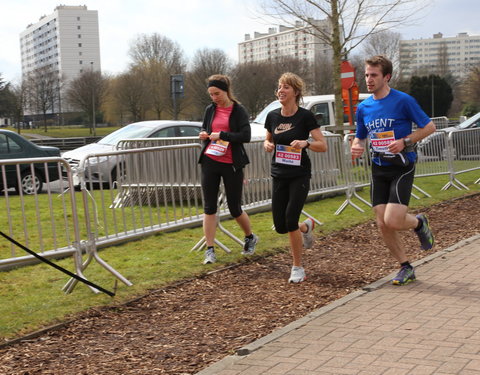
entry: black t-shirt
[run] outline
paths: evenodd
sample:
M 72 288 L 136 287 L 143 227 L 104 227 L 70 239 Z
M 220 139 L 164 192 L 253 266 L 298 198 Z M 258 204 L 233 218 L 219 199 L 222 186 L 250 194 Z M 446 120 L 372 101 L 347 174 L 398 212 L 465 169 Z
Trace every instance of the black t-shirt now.
M 287 117 L 282 116 L 281 112 L 281 108 L 275 109 L 268 113 L 265 124 L 265 128 L 273 135 L 273 142 L 275 146 L 280 145 L 289 145 L 294 140 L 308 140 L 310 131 L 319 127 L 312 112 L 300 107 L 293 116 Z M 276 162 L 276 148 L 272 157 L 272 162 L 271 173 L 272 177 L 281 178 L 285 178 L 305 176 L 311 176 L 311 162 L 305 149 L 301 150 L 301 163 L 299 166 L 282 164 Z

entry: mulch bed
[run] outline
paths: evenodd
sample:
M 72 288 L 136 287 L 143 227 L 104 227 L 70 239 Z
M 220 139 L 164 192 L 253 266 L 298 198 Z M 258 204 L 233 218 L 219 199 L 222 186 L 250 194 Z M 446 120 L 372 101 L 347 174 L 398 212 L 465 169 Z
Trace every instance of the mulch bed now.
M 75 375 L 163 374 L 180 375 L 193 374 L 233 352 L 237 349 L 349 293 L 383 277 L 395 270 L 397 266 L 384 247 L 374 222 L 367 223 L 322 237 L 318 232 L 315 246 L 305 252 L 305 266 L 308 278 L 306 282 L 297 285 L 287 284 L 291 259 L 287 252 L 264 258 L 256 257 L 239 265 L 154 292 L 120 307 L 92 309 L 60 328 L 0 349 L 0 373 L 30 375 L 36 374 Z M 425 210 L 436 235 L 436 250 L 441 250 L 480 232 L 479 219 L 480 193 L 435 205 Z M 419 250 L 418 240 L 413 233 L 401 233 L 411 261 L 432 253 Z

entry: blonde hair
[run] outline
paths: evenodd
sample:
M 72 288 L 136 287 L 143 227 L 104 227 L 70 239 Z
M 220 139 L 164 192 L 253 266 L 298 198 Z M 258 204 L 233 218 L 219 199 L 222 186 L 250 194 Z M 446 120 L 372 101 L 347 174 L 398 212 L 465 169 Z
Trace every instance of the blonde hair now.
M 305 84 L 302 78 L 300 77 L 296 74 L 290 72 L 286 72 L 281 75 L 278 81 L 279 84 L 286 84 L 290 86 L 295 90 L 296 94 L 296 104 L 300 106 L 300 103 L 303 99 L 305 88 Z
M 215 81 L 215 80 L 223 82 L 227 85 L 227 90 L 225 90 L 229 99 L 234 102 L 239 103 L 238 99 L 237 99 L 233 93 L 231 81 L 229 77 L 225 75 L 219 74 L 213 74 L 215 75 L 211 75 L 207 80 L 207 83 L 211 81 Z

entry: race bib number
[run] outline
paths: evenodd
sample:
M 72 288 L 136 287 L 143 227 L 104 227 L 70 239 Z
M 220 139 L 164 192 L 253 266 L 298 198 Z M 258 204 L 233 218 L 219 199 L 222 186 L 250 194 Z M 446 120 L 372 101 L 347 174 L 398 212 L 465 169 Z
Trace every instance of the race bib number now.
M 229 142 L 227 141 L 222 140 L 218 139 L 220 140 L 213 141 L 210 143 L 206 151 L 204 151 L 208 154 L 216 156 L 222 156 L 226 154 L 228 148 Z
M 276 155 L 275 159 L 276 163 L 297 166 L 301 166 L 301 149 L 285 145 L 276 145 Z
M 378 152 L 388 152 L 388 147 L 391 143 L 395 141 L 394 131 L 390 129 L 390 131 L 381 132 L 377 132 L 372 134 L 370 139 L 373 151 Z

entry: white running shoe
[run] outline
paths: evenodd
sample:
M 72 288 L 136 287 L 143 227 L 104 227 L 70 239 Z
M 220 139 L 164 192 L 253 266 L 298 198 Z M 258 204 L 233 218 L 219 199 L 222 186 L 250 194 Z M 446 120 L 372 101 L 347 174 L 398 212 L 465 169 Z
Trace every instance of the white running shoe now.
M 315 224 L 315 223 L 312 218 L 308 218 L 303 222 L 307 227 L 307 232 L 302 232 L 303 238 L 303 247 L 307 249 L 311 248 L 312 247 L 314 242 L 313 231 Z
M 300 283 L 306 280 L 306 274 L 304 268 L 300 266 L 292 266 L 291 273 L 290 277 L 288 281 L 290 283 Z
M 204 264 L 211 264 L 216 262 L 217 261 L 215 253 L 213 248 L 210 248 L 205 251 L 205 257 L 203 263 Z

